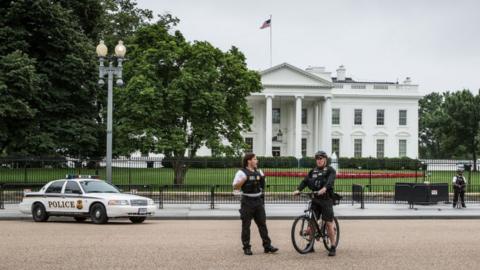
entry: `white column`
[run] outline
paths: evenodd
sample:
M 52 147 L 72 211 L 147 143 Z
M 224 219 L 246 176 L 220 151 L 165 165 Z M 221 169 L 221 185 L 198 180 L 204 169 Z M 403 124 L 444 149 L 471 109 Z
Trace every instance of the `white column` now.
M 319 149 L 319 126 L 320 122 L 319 115 L 319 104 L 316 100 L 315 102 L 314 111 L 314 116 L 313 141 L 313 153 L 316 153 Z
M 272 103 L 273 95 L 266 95 L 266 107 L 265 128 L 265 151 L 264 156 L 272 156 Z
M 296 102 L 295 109 L 295 156 L 296 158 L 300 158 L 302 157 L 301 150 L 302 130 L 301 116 L 302 114 L 302 102 L 303 96 L 299 95 L 296 95 L 295 98 Z
M 322 144 L 322 150 L 326 152 L 330 156 L 332 152 L 331 145 L 331 125 L 332 127 L 331 121 L 332 115 L 331 117 L 332 112 L 331 103 L 331 97 L 325 97 L 325 100 L 322 107 L 323 111 L 322 112 L 322 139 L 323 137 Z

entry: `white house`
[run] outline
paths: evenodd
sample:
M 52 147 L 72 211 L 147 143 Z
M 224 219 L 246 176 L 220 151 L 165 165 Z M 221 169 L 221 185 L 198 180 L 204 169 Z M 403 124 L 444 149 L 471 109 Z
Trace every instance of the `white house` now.
M 250 132 L 244 133 L 245 141 L 251 146 L 250 150 L 260 156 L 312 156 L 318 150 L 324 150 L 328 153 L 336 152 L 339 157 L 418 157 L 418 100 L 423 96 L 416 85 L 407 77 L 403 83 L 393 82 L 376 82 L 356 81 L 346 75 L 346 69 L 340 65 L 334 77 L 322 67 L 311 67 L 304 70 L 286 63 L 284 63 L 260 72 L 263 89 L 262 93 L 255 93 L 248 97 L 248 102 L 254 116 L 253 124 Z M 197 153 L 201 155 L 210 155 L 208 149 L 204 148 Z

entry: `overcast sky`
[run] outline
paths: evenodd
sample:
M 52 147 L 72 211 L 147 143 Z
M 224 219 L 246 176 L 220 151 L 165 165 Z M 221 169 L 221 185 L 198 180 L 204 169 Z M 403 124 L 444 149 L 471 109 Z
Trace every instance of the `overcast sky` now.
M 138 0 L 139 7 L 150 9 L 156 14 L 170 13 L 182 20 L 178 27 L 188 40 L 206 40 L 224 50 L 236 45 L 246 56 L 249 67 L 256 70 L 262 70 L 269 67 L 269 29 L 259 30 L 261 24 L 272 15 L 273 45 L 273 65 L 286 62 L 303 69 L 309 66 L 323 66 L 334 74 L 338 66 L 343 64 L 347 70 L 347 75 L 357 80 L 390 81 L 402 81 L 408 76 L 426 93 L 437 91 L 456 90 L 467 88 L 476 93 L 480 87 L 480 0 L 333 0 L 329 1 L 319 0 L 274 1 L 242 0 Z

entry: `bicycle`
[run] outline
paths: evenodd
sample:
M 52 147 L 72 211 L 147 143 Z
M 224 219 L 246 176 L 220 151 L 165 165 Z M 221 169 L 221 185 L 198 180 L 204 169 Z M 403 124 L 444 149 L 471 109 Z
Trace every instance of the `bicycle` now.
M 292 242 L 295 250 L 301 254 L 309 253 L 313 248 L 315 241 L 323 240 L 324 247 L 330 252 L 332 244 L 328 235 L 325 221 L 321 220 L 321 225 L 318 224 L 317 220 L 321 219 L 321 214 L 318 218 L 312 208 L 312 200 L 316 192 L 310 192 L 306 193 L 304 192 L 299 195 L 307 195 L 310 199 L 304 212 L 304 214 L 297 217 L 292 224 L 291 235 Z M 335 246 L 338 247 L 340 236 L 340 229 L 338 221 L 335 216 L 333 221 L 335 225 L 336 241 Z

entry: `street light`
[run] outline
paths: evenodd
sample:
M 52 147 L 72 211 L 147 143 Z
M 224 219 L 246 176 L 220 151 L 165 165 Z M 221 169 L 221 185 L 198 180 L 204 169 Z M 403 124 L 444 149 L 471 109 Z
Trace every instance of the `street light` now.
M 103 78 L 107 75 L 108 82 L 107 117 L 107 133 L 106 166 L 106 174 L 107 182 L 112 183 L 112 123 L 113 101 L 113 76 L 115 75 L 117 79 L 116 83 L 119 87 L 123 85 L 122 74 L 122 64 L 126 53 L 126 49 L 122 41 L 119 41 L 115 48 L 115 56 L 107 57 L 108 49 L 103 40 L 101 40 L 96 48 L 96 52 L 99 59 L 99 79 L 98 84 L 103 87 L 104 83 Z M 105 58 L 109 63 L 108 67 L 104 66 Z M 116 67 L 112 66 L 115 59 L 117 63 Z

